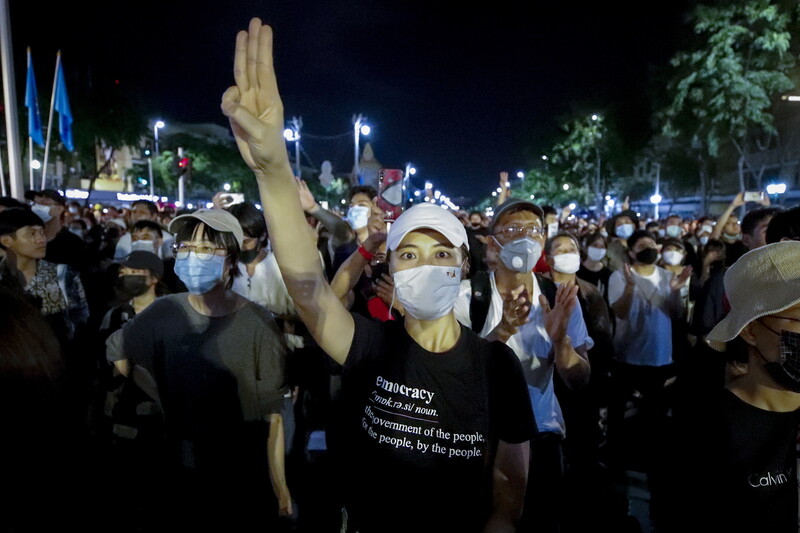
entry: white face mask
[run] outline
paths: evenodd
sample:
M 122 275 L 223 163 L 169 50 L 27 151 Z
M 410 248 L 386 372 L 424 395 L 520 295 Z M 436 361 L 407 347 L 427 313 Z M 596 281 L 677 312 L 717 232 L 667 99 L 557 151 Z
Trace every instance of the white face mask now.
M 578 271 L 580 267 L 580 255 L 577 253 L 566 253 L 553 256 L 554 266 L 553 268 L 557 271 L 566 274 L 572 274 Z
M 709 225 L 703 225 L 701 228 L 700 234 L 701 233 L 712 233 L 713 231 L 713 226 Z
M 708 242 L 709 238 L 710 237 L 706 235 L 704 236 L 699 237 L 699 241 L 701 245 L 705 246 Z
M 666 227 L 666 235 L 670 237 L 677 238 L 681 236 L 682 234 L 682 230 L 681 226 L 675 225 L 671 225 Z
M 145 251 L 155 253 L 154 240 L 138 240 L 136 241 L 132 241 L 131 246 L 131 251 Z
M 424 265 L 395 272 L 393 276 L 395 296 L 409 315 L 419 320 L 434 320 L 440 318 L 448 313 L 453 309 L 460 290 L 462 268 L 431 265 Z
M 675 266 L 680 264 L 683 259 L 684 254 L 678 251 L 669 250 L 663 253 L 663 259 L 665 263 L 671 266 Z
M 616 227 L 615 231 L 616 235 L 621 238 L 626 239 L 632 235 L 634 231 L 634 224 L 623 224 Z
M 606 248 L 594 247 L 591 246 L 587 248 L 587 252 L 588 258 L 594 261 L 600 261 L 605 258 L 607 252 Z
M 50 206 L 34 203 L 31 207 L 32 211 L 41 218 L 45 224 L 53 218 L 50 212 Z
M 365 206 L 353 206 L 348 209 L 347 220 L 355 231 L 366 226 L 368 222 L 370 212 L 370 208 Z

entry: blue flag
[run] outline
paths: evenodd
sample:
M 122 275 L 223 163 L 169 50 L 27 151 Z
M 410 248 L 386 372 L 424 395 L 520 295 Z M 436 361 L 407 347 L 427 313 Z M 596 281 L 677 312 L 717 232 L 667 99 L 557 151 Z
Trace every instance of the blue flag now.
M 28 121 L 29 135 L 35 143 L 41 146 L 45 145 L 41 120 L 39 111 L 37 90 L 34 72 L 29 53 L 28 60 L 28 64 L 25 99 L 25 105 L 28 109 Z
M 59 114 L 59 130 L 61 141 L 65 148 L 70 152 L 74 151 L 72 132 L 72 125 L 73 119 L 68 99 L 63 70 L 63 63 L 59 61 L 57 73 L 54 108 Z

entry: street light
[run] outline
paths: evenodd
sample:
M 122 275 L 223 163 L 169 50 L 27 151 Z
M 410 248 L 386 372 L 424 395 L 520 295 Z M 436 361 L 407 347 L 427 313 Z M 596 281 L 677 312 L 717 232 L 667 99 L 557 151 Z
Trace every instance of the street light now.
M 410 176 L 415 175 L 417 171 L 411 162 L 407 162 L 405 166 L 405 173 L 403 179 L 403 183 L 402 187 L 403 193 L 403 209 L 406 205 L 411 199 L 408 191 L 409 187 L 408 187 Z
M 302 126 L 302 119 L 298 117 L 293 117 L 291 121 L 291 127 L 284 129 L 284 138 L 290 142 L 295 142 L 295 151 L 296 173 L 297 177 L 301 177 L 300 148 L 300 130 Z
M 154 144 L 155 154 L 158 155 L 160 154 L 159 149 L 158 130 L 165 127 L 165 123 L 161 120 L 157 120 L 154 125 Z
M 521 179 L 524 179 L 524 172 L 522 171 L 518 171 L 517 173 L 517 177 Z
M 369 135 L 371 130 L 370 126 L 366 124 L 366 118 L 361 114 L 353 115 L 354 131 L 354 166 L 355 178 L 360 184 L 359 171 L 360 173 L 359 164 L 359 143 L 360 135 Z

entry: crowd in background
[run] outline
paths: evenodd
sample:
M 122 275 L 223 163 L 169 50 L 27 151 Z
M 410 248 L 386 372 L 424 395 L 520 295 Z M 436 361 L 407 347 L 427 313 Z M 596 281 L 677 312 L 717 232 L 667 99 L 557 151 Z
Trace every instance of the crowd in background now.
M 579 306 L 568 330 L 592 368 L 580 387 L 571 386 L 558 371 L 549 375 L 555 399 L 549 405 L 563 412 L 555 429 L 546 426 L 532 394 L 540 436 L 551 435 L 558 441 L 559 454 L 541 454 L 550 461 L 549 508 L 532 504 L 548 530 L 577 531 L 603 517 L 606 523 L 634 530 L 619 480 L 631 469 L 651 475 L 653 522 L 669 511 L 658 507 L 659 431 L 670 417 L 700 400 L 680 393 L 722 385 L 726 358 L 703 339 L 730 310 L 723 286 L 724 274 L 741 255 L 772 242 L 800 239 L 800 209 L 749 204 L 741 221 L 734 210 L 746 204 L 740 194 L 718 218 L 671 215 L 648 221 L 626 208 L 607 219 L 582 218 L 564 210 L 517 201 L 540 216 L 547 238 L 534 263 L 521 269 L 558 285 L 575 285 Z M 147 394 L 147 386 L 133 380 L 125 359 L 111 341 L 127 322 L 163 296 L 188 291 L 176 272 L 177 237 L 168 231 L 173 218 L 193 212 L 169 210 L 143 199 L 125 207 L 88 207 L 65 200 L 57 190 L 28 191 L 25 202 L 0 198 L 2 322 L 4 412 L 18 436 L 7 441 L 7 462 L 16 465 L 20 487 L 35 483 L 50 468 L 62 475 L 52 485 L 64 515 L 116 516 L 120 499 L 139 518 L 125 521 L 133 529 L 151 517 L 143 494 L 157 494 L 159 489 L 149 483 L 167 460 L 161 450 L 166 433 L 158 402 Z M 263 213 L 251 202 L 225 206 L 226 195 L 217 195 L 214 208 L 234 215 L 243 236 L 231 289 L 272 313 L 283 336 L 285 375 L 281 375 L 287 480 L 294 502 L 293 517 L 279 527 L 334 531 L 340 520 L 338 505 L 324 497 L 335 469 L 325 451 L 336 447 L 336 414 L 341 368 L 317 348 L 297 314 L 272 254 Z M 328 279 L 351 311 L 379 321 L 400 319 L 405 311 L 393 296 L 392 279 L 385 269 L 385 243 L 374 237 L 384 224 L 374 203 L 375 191 L 366 185 L 351 188 L 345 217 L 320 207 L 303 182 L 298 180 L 300 195 Z M 494 225 L 500 208 L 493 218 L 480 211 L 456 213 L 468 235 L 470 256 L 464 287 L 484 283 L 480 274 L 502 270 L 509 244 Z M 348 258 L 371 239 L 379 243 L 362 269 L 348 270 Z M 97 485 L 82 498 L 65 497 L 70 483 L 81 479 Z M 563 498 L 579 498 L 591 513 L 569 513 Z M 532 463 L 531 480 L 534 485 L 543 483 Z M 22 509 L 32 504 L 24 497 L 15 498 Z M 466 311 L 465 322 L 475 321 L 474 309 Z M 109 482 L 115 490 L 101 490 Z

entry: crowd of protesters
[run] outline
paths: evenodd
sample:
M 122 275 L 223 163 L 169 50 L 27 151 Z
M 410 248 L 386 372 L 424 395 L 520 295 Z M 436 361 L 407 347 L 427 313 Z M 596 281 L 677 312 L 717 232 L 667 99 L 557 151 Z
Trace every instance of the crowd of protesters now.
M 180 211 L 142 199 L 120 208 L 69 202 L 56 190 L 27 191 L 24 201 L 0 197 L 0 390 L 3 396 L 4 531 L 31 531 L 73 523 L 86 530 L 150 531 L 172 529 L 265 527 L 267 531 L 581 531 L 598 526 L 616 531 L 641 531 L 625 491 L 626 471 L 645 474 L 651 493 L 649 520 L 653 531 L 686 531 L 699 524 L 726 530 L 798 531 L 797 432 L 800 413 L 800 208 L 745 202 L 741 192 L 720 215 L 644 217 L 625 206 L 610 216 L 591 217 L 517 198 L 504 199 L 492 212 L 450 212 L 426 203 L 410 207 L 387 228 L 372 186 L 351 187 L 346 214 L 323 208 L 287 164 L 281 121 L 270 119 L 278 95 L 273 75 L 248 71 L 256 56 L 270 53 L 269 29 L 256 20 L 237 39 L 237 79 L 222 101 L 244 159 L 258 180 L 263 210 L 253 200 L 229 205 L 225 193 L 214 196 L 214 208 Z

